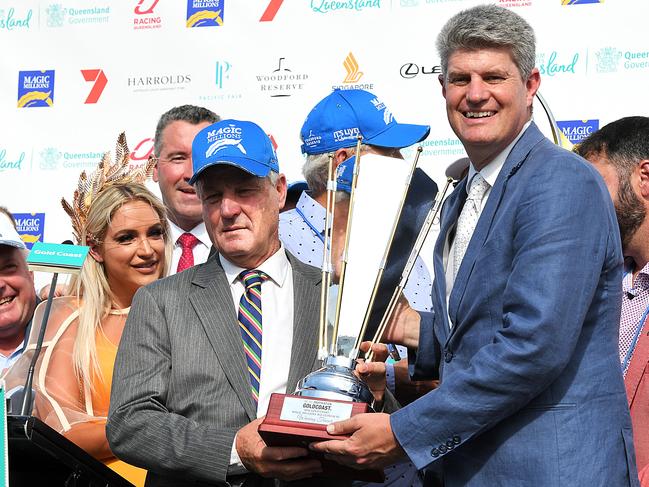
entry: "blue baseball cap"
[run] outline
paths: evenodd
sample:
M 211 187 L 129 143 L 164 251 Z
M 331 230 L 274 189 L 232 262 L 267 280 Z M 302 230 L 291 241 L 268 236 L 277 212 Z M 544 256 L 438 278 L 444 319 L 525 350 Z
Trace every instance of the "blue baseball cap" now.
M 220 121 L 202 129 L 195 137 L 192 144 L 193 175 L 189 182 L 192 186 L 204 170 L 212 166 L 223 164 L 235 166 L 257 177 L 266 177 L 271 171 L 279 172 L 277 157 L 271 141 L 267 134 L 256 124 L 252 122 L 229 119 Z
M 344 191 L 351 194 L 351 186 L 353 179 L 353 175 L 355 163 L 355 156 L 352 156 L 344 161 L 337 167 L 336 172 L 336 189 L 339 191 Z
M 387 106 L 376 96 L 368 91 L 357 89 L 342 90 L 337 89 L 320 101 L 309 113 L 301 129 L 302 152 L 310 155 L 325 153 L 356 145 L 358 136 L 362 135 L 362 143 L 381 147 L 396 148 L 407 147 L 425 139 L 430 131 L 430 126 L 398 123 Z

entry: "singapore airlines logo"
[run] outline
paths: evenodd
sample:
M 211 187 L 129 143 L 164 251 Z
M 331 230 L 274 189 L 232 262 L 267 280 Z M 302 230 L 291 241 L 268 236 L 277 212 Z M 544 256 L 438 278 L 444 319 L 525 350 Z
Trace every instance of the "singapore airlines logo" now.
M 346 58 L 343 64 L 347 74 L 343 81 L 345 83 L 356 83 L 360 80 L 364 73 L 359 70 L 359 65 L 357 61 L 352 52 L 350 52 Z

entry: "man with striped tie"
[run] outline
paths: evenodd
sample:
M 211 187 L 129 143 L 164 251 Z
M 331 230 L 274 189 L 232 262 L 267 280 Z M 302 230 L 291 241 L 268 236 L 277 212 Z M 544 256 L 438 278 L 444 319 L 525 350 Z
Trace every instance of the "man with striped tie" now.
M 279 171 L 276 155 L 269 137 L 255 123 L 225 119 L 202 129 L 195 137 L 192 148 L 194 174 L 190 181 L 201 200 L 203 217 L 213 244 L 220 251 L 205 262 L 140 290 L 134 299 L 116 361 L 107 433 L 114 454 L 148 470 L 147 486 L 187 485 L 261 485 L 266 477 L 292 480 L 308 478 L 322 471 L 320 462 L 306 458 L 306 449 L 267 447 L 256 432 L 272 392 L 292 392 L 297 382 L 315 367 L 321 273 L 286 252 L 278 237 L 278 216 L 286 195 L 286 178 Z

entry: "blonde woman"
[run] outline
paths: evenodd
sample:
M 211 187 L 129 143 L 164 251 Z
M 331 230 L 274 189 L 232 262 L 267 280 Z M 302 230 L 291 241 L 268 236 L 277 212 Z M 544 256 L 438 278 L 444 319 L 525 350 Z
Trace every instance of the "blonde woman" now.
M 72 206 L 63 200 L 64 209 L 71 217 L 75 236 L 79 244 L 89 246 L 90 251 L 81 271 L 68 286 L 72 295 L 54 299 L 34 380 L 35 396 L 34 414 L 62 434 L 135 485 L 144 485 L 146 472 L 116 459 L 108 445 L 105 432 L 114 362 L 132 299 L 137 289 L 166 275 L 172 249 L 166 213 L 161 201 L 141 183 L 151 174 L 152 162 L 137 170 L 131 170 L 126 141 L 121 134 L 117 147 L 117 162 L 113 165 L 107 153 L 96 171 L 88 177 L 82 172 Z M 14 365 L 5 379 L 9 388 L 21 384 L 32 356 L 39 327 L 35 326 L 31 331 L 30 342 L 21 360 Z M 35 310 L 33 323 L 41 324 L 45 302 Z

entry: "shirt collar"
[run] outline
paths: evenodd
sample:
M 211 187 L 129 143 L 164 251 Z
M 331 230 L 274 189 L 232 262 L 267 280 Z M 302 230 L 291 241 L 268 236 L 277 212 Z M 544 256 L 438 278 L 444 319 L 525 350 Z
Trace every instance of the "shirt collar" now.
M 482 176 L 489 185 L 490 188 L 494 186 L 497 178 L 508 156 L 516 143 L 531 124 L 532 120 L 530 119 L 523 127 L 514 140 L 500 153 L 489 163 L 479 171 Z M 468 193 L 473 176 L 478 172 L 474 167 L 473 162 L 471 162 L 469 166 L 469 170 L 465 188 L 468 195 Z
M 649 261 L 638 273 L 635 282 L 633 281 L 634 263 L 630 258 L 625 264 L 624 271 L 623 288 L 624 292 L 639 286 L 642 289 L 649 289 Z
M 284 246 L 281 243 L 279 250 L 260 265 L 255 268 L 263 272 L 276 284 L 280 287 L 283 287 L 287 277 L 290 263 L 289 263 Z M 246 269 L 236 265 L 219 253 L 219 258 L 229 283 L 232 284 L 236 282 L 240 273 Z
M 307 194 L 307 191 L 303 191 L 296 205 L 296 207 L 302 214 L 315 228 L 318 231 L 322 234 L 325 230 L 326 210 L 323 206 Z
M 209 248 L 212 245 L 204 222 L 202 222 L 187 232 L 179 227 L 174 223 L 170 220 L 168 220 L 169 225 L 174 246 L 176 246 L 179 237 L 184 233 L 190 233 L 194 235 L 202 244 Z

